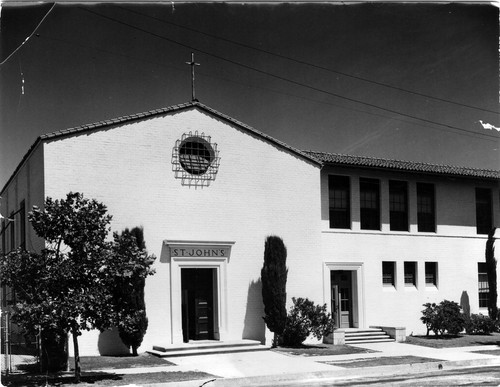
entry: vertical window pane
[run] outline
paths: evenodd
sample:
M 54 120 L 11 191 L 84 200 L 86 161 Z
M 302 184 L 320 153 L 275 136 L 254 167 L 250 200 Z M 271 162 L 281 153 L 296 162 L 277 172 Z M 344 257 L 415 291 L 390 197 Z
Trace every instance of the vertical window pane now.
M 426 285 L 430 285 L 437 286 L 437 263 L 435 262 L 426 262 L 425 265 L 425 281 Z
M 478 234 L 487 234 L 491 231 L 492 227 L 492 195 L 490 189 L 480 188 L 476 188 L 476 225 Z
M 404 265 L 404 274 L 405 278 L 404 279 L 405 285 L 411 285 L 416 286 L 416 262 L 405 262 Z
M 13 220 L 14 219 L 14 212 L 12 212 L 9 217 L 12 220 L 8 220 L 8 225 L 10 229 L 10 251 L 14 250 L 17 246 L 16 245 L 15 224 Z
M 382 262 L 382 281 L 384 286 L 395 286 L 395 262 Z
M 479 304 L 479 308 L 487 308 L 489 303 L 489 291 L 488 276 L 486 268 L 486 263 L 478 263 L 478 282 Z
M 379 181 L 375 179 L 360 178 L 360 205 L 361 229 L 376 230 L 380 230 L 380 188 Z
M 348 176 L 329 176 L 329 206 L 330 228 L 350 228 L 350 181 Z
M 20 207 L 19 216 L 19 222 L 20 226 L 19 231 L 20 242 L 19 247 L 24 250 L 26 249 L 26 235 L 25 237 L 26 231 L 25 207 L 25 203 L 24 199 L 21 203 Z
M 433 184 L 417 183 L 417 214 L 418 232 L 435 232 L 435 193 Z
M 389 181 L 389 197 L 390 219 L 390 231 L 408 231 L 408 190 L 406 182 L 398 181 Z

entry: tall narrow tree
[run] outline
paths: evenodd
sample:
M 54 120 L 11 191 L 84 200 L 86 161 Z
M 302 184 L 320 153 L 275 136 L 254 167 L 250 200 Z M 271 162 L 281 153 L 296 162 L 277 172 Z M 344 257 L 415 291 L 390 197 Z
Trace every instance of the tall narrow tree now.
M 118 307 L 119 312 L 117 322 L 120 337 L 122 341 L 127 347 L 132 348 L 132 355 L 137 356 L 137 350 L 141 344 L 148 326 L 148 320 L 146 314 L 146 307 L 144 297 L 145 277 L 153 272 L 150 268 L 154 261 L 154 256 L 148 256 L 145 246 L 142 228 L 136 227 L 131 230 L 125 229 L 119 237 L 116 233 L 115 236 L 114 252 L 118 259 L 124 267 L 126 275 L 118 277 L 113 290 L 114 300 Z
M 274 347 L 278 345 L 280 336 L 283 332 L 285 327 L 287 314 L 286 307 L 286 286 L 288 270 L 286 264 L 287 251 L 283 241 L 280 237 L 274 236 L 268 236 L 265 243 L 264 262 L 261 272 L 262 288 L 262 293 L 265 315 L 263 318 L 270 331 L 274 333 L 274 337 L 272 345 Z
M 494 248 L 495 238 L 494 236 L 497 228 L 493 228 L 488 235 L 488 238 L 486 244 L 485 256 L 486 260 L 486 267 L 488 275 L 489 294 L 488 303 L 488 313 L 491 319 L 496 320 L 498 319 L 498 312 L 497 301 L 498 297 L 497 290 L 497 261 L 495 258 L 495 250 Z

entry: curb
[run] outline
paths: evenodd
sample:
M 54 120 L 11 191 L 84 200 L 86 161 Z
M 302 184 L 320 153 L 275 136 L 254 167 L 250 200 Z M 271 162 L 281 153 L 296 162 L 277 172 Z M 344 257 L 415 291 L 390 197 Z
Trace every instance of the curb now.
M 439 361 L 435 362 L 368 367 L 350 369 L 301 373 L 295 374 L 286 374 L 259 376 L 242 378 L 217 379 L 214 381 L 206 384 L 207 387 L 216 386 L 274 386 L 282 384 L 293 384 L 302 385 L 313 382 L 330 382 L 345 379 L 354 379 L 364 377 L 387 376 L 392 376 L 433 372 L 474 367 L 500 365 L 500 357 L 495 358 L 453 361 Z

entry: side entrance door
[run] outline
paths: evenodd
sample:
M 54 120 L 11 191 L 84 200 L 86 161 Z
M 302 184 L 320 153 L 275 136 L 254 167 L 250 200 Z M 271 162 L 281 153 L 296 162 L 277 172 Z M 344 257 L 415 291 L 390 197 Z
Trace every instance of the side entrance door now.
M 332 301 L 332 313 L 334 314 L 335 326 L 338 328 L 347 328 L 352 327 L 352 290 L 351 271 L 331 271 Z
M 214 340 L 214 287 L 214 276 L 213 269 L 188 269 L 181 269 L 182 303 L 182 315 L 183 337 L 184 341 L 195 340 Z

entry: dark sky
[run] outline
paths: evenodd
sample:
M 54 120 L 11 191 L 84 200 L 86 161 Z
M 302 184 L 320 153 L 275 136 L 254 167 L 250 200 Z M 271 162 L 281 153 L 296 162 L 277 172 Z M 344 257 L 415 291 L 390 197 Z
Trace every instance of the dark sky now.
M 297 148 L 342 153 L 495 169 L 500 169 L 499 146 L 500 132 L 482 129 L 479 119 L 499 127 L 498 8 L 488 4 L 369 4 L 246 4 L 169 3 L 160 5 L 128 4 L 53 4 L 24 5 L 3 3 L 1 18 L 1 61 L 7 59 L 0 68 L 0 187 L 4 184 L 38 135 L 84 124 L 186 102 L 191 99 L 189 58 L 192 51 L 200 66 L 196 67 L 196 97 L 203 103 Z M 13 51 L 29 36 L 49 10 L 46 18 L 29 40 L 11 56 Z

